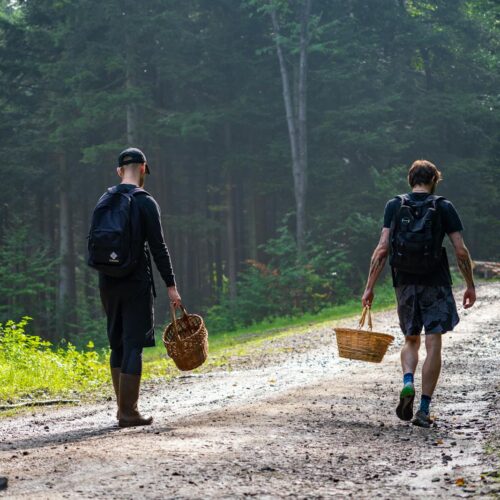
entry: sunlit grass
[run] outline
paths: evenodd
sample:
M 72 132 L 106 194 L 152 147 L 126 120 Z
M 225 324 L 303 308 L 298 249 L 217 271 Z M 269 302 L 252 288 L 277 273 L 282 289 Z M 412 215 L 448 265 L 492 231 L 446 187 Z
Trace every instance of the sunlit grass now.
M 109 379 L 108 351 L 104 350 L 98 352 L 90 345 L 79 351 L 73 346 L 55 347 L 37 337 L 26 334 L 27 319 L 17 324 L 10 322 L 0 326 L 0 404 L 13 403 L 24 400 L 59 398 L 94 398 L 112 395 L 112 390 Z M 259 350 L 265 342 L 295 335 L 305 335 L 312 327 L 333 326 L 333 322 L 346 318 L 359 316 L 361 312 L 360 299 L 325 309 L 316 314 L 304 314 L 300 316 L 276 318 L 230 332 L 212 332 L 209 324 L 209 360 L 195 372 L 205 372 L 219 368 L 230 369 L 234 362 Z M 158 378 L 168 379 L 180 375 L 172 360 L 166 358 L 166 351 L 161 340 L 161 328 L 157 333 L 157 347 L 144 350 L 144 379 Z M 376 289 L 375 312 L 393 307 L 395 303 L 394 291 L 389 282 Z M 464 285 L 460 275 L 453 275 L 456 290 Z M 266 352 L 273 350 L 284 351 L 282 346 L 266 345 Z M 10 410 L 1 415 L 11 414 Z
M 71 344 L 57 348 L 36 336 L 28 335 L 25 330 L 30 318 L 25 318 L 18 323 L 10 321 L 0 327 L 0 402 L 14 401 L 21 398 L 30 399 L 44 398 L 56 396 L 73 396 L 77 394 L 94 393 L 106 383 L 108 374 L 107 366 L 103 361 L 104 355 L 96 352 L 90 344 L 85 351 L 79 351 Z
M 105 350 L 98 352 L 90 345 L 80 351 L 73 346 L 56 347 L 38 337 L 28 335 L 25 331 L 28 320 L 26 319 L 17 324 L 10 322 L 0 327 L 0 404 L 13 403 L 22 400 L 69 397 L 94 398 L 110 394 L 108 354 Z M 248 355 L 261 346 L 264 342 L 289 336 L 305 334 L 312 325 L 321 326 L 342 318 L 359 315 L 361 311 L 360 300 L 353 300 L 345 304 L 333 306 L 315 314 L 306 314 L 295 317 L 278 318 L 258 323 L 235 331 L 215 333 L 211 331 L 208 324 L 210 352 L 208 361 L 197 372 L 204 372 L 219 368 L 230 369 L 232 360 Z M 166 351 L 162 342 L 159 328 L 157 336 L 157 347 L 144 350 L 144 379 L 159 378 L 169 379 L 180 374 L 172 360 L 166 358 Z M 394 305 L 394 293 L 390 285 L 383 285 L 377 291 L 375 311 Z
M 206 325 L 209 331 L 209 348 L 210 354 L 207 363 L 197 371 L 206 371 L 221 366 L 225 366 L 228 359 L 246 355 L 261 344 L 269 340 L 306 333 L 311 325 L 320 326 L 337 320 L 362 314 L 360 299 L 327 308 L 316 314 L 307 313 L 296 317 L 283 317 L 257 323 L 248 327 L 229 332 L 210 333 L 210 325 Z M 144 378 L 169 377 L 179 373 L 171 360 L 166 360 L 166 352 L 161 339 L 161 335 L 158 335 L 157 347 L 144 350 Z M 383 310 L 394 306 L 395 300 L 393 288 L 389 283 L 385 283 L 376 289 L 376 299 L 373 310 Z

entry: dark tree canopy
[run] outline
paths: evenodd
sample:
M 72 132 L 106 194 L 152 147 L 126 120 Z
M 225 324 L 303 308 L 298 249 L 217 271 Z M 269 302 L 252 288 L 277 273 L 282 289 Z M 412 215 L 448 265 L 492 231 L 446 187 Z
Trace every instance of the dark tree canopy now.
M 277 0 L 140 0 L 29 0 L 0 2 L 0 154 L 4 178 L 0 217 L 0 322 L 30 314 L 40 335 L 53 339 L 103 336 L 95 274 L 86 266 L 86 236 L 93 205 L 105 188 L 117 182 L 115 170 L 117 153 L 131 144 L 145 150 L 153 170 L 146 187 L 160 202 L 165 231 L 181 294 L 189 307 L 223 320 L 219 328 L 233 327 L 232 316 L 249 321 L 267 316 L 291 314 L 345 300 L 360 290 L 372 247 L 378 236 L 384 205 L 389 198 L 406 190 L 407 167 L 417 158 L 431 159 L 445 175 L 439 192 L 453 201 L 464 221 L 466 241 L 475 259 L 499 260 L 500 168 L 498 76 L 498 4 L 492 1 L 438 0 L 312 0 L 308 21 L 307 70 L 307 199 L 304 249 L 296 252 L 296 194 L 276 41 L 281 45 L 291 84 L 291 102 L 300 103 L 300 15 L 307 0 L 284 2 Z M 161 292 L 157 309 L 160 322 L 166 318 L 166 294 Z M 279 35 L 269 13 L 273 8 L 278 15 Z

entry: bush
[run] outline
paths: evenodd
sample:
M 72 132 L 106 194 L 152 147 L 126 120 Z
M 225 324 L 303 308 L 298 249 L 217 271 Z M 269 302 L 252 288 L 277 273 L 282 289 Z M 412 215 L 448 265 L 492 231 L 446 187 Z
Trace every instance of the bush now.
M 345 253 L 342 249 L 327 248 L 326 246 L 309 244 L 303 256 L 298 257 L 296 243 L 287 227 L 282 227 L 277 238 L 271 240 L 263 247 L 269 257 L 269 262 L 264 263 L 251 260 L 247 261 L 247 267 L 238 277 L 238 294 L 236 299 L 232 301 L 227 297 L 223 298 L 220 304 L 211 308 L 208 312 L 206 319 L 212 331 L 228 331 L 260 321 L 277 317 L 293 316 L 309 312 L 314 313 L 333 304 L 344 302 L 352 296 L 352 292 L 347 286 L 345 278 L 351 266 L 346 262 Z
M 37 320 L 37 327 L 46 331 L 52 331 L 55 325 L 55 288 L 54 283 L 57 278 L 57 260 L 53 257 L 49 248 L 36 234 L 33 227 L 23 222 L 18 217 L 13 217 L 11 222 L 7 226 L 0 241 L 0 322 L 16 317 L 21 317 L 27 310 L 35 315 Z
M 63 346 L 57 347 L 37 336 L 26 334 L 26 328 L 31 318 L 25 317 L 19 322 L 9 321 L 4 324 L 0 324 L 0 400 L 10 400 L 20 397 L 38 397 L 42 395 L 85 393 L 99 388 L 108 378 L 107 364 L 101 362 L 101 355 L 94 350 L 93 344 L 89 342 L 85 351 L 78 351 L 70 342 Z

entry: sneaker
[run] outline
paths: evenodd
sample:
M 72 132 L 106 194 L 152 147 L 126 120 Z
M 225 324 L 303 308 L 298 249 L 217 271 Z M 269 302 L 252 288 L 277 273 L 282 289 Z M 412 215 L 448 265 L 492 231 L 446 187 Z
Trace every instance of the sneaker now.
M 410 421 L 413 416 L 413 404 L 415 396 L 415 390 L 413 384 L 406 384 L 403 388 L 400 394 L 400 400 L 398 405 L 396 409 L 396 413 L 399 418 L 404 421 Z
M 413 425 L 425 428 L 429 428 L 431 425 L 433 423 L 428 414 L 427 414 L 421 410 L 418 410 L 412 422 Z

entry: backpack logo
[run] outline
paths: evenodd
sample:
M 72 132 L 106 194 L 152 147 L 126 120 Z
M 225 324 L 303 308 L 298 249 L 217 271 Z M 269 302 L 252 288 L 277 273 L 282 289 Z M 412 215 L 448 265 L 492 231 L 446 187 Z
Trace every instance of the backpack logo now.
M 110 255 L 110 262 L 120 262 L 117 259 L 118 255 L 113 251 Z

